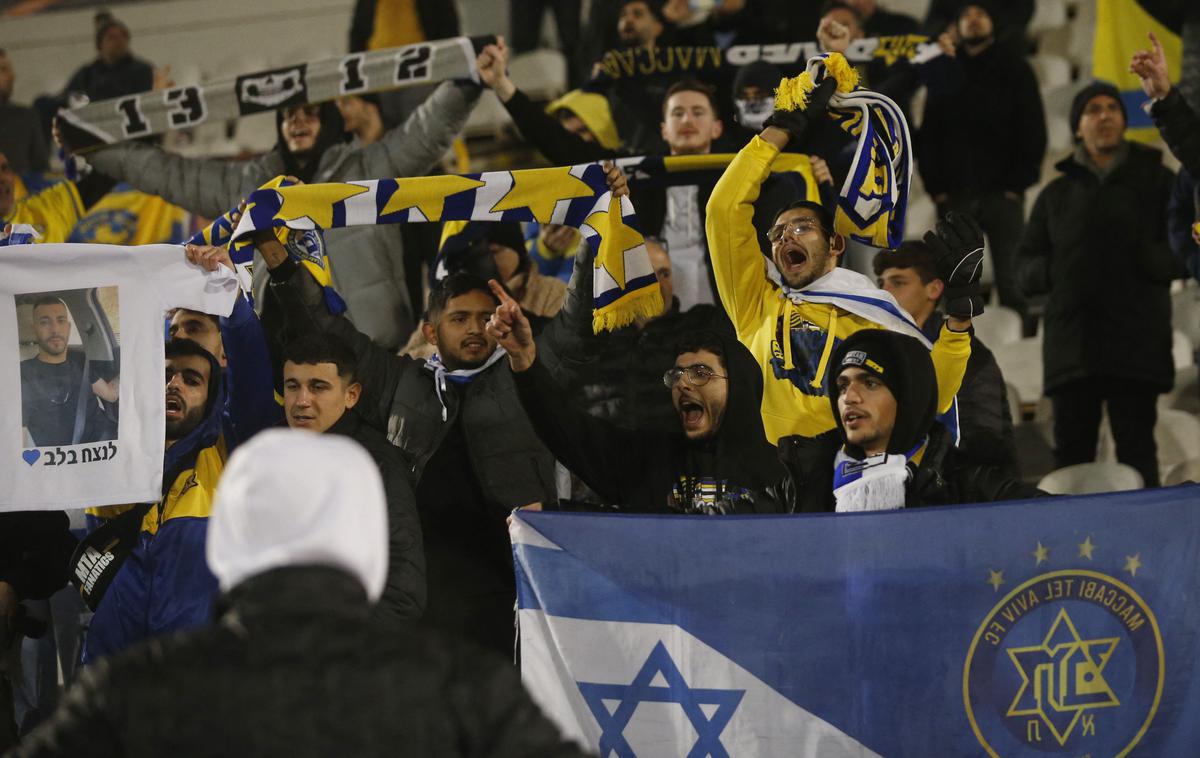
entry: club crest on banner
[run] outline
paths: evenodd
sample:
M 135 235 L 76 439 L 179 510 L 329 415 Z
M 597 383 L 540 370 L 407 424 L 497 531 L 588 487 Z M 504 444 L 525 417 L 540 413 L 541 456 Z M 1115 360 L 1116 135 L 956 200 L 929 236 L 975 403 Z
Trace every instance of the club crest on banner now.
M 282 106 L 307 103 L 306 68 L 305 64 L 256 74 L 238 76 L 236 82 L 236 92 L 241 116 L 275 109 Z
M 1163 639 L 1154 611 L 1131 585 L 1143 567 L 1139 552 L 1119 561 L 1124 578 L 1089 568 L 1068 568 L 1035 575 L 1007 592 L 980 623 L 968 651 L 963 672 L 963 702 L 972 732 L 992 757 L 1026 754 L 1031 748 L 1044 753 L 1066 755 L 1127 755 L 1141 740 L 1156 715 L 1164 688 L 1165 664 Z M 1088 563 L 1096 560 L 1098 548 L 1089 535 L 1083 542 L 1059 548 Z M 991 569 L 986 582 L 997 595 L 1007 582 L 1003 570 Z M 1052 547 L 1038 543 L 1032 554 L 1036 567 L 1049 561 Z

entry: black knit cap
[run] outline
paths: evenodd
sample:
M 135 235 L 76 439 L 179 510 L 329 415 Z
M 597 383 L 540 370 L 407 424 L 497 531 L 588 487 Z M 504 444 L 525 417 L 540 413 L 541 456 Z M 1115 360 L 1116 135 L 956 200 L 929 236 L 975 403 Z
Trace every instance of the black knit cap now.
M 1084 110 L 1089 102 L 1096 97 L 1103 96 L 1109 96 L 1115 99 L 1120 105 L 1124 120 L 1128 124 L 1128 114 L 1121 93 L 1114 84 L 1104 81 L 1093 81 L 1087 85 L 1076 94 L 1072 101 L 1070 109 L 1070 125 L 1072 134 L 1076 134 Z
M 870 329 L 856 332 L 836 347 L 831 357 L 827 389 L 835 421 L 844 435 L 838 405 L 837 378 L 843 370 L 854 366 L 877 375 L 890 390 L 897 403 L 896 420 L 886 452 L 890 454 L 906 454 L 926 435 L 935 420 L 937 409 L 937 382 L 930 351 L 914 337 L 887 330 Z M 847 446 L 850 453 L 862 455 L 862 451 Z
M 765 91 L 771 93 L 778 87 L 783 76 L 781 70 L 773 64 L 760 60 L 756 60 L 739 68 L 733 83 L 733 91 L 736 96 L 744 87 L 753 86 Z

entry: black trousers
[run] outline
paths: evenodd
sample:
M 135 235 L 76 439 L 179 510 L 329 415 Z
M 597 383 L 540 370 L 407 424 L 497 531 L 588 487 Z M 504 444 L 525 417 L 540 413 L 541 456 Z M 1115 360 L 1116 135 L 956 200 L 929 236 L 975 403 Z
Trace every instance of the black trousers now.
M 1058 388 L 1051 395 L 1054 417 L 1055 456 L 1056 468 L 1095 460 L 1103 405 L 1107 407 L 1118 461 L 1134 468 L 1140 472 L 1148 488 L 1160 485 L 1154 429 L 1157 418 L 1157 390 L 1144 383 L 1107 377 L 1098 377 L 1076 381 Z

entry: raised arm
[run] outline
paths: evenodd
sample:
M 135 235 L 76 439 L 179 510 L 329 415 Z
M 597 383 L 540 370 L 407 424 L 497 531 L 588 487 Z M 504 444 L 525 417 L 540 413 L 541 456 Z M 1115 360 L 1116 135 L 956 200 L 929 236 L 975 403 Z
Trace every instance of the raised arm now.
M 609 502 L 620 504 L 629 500 L 621 484 L 635 477 L 637 462 L 645 460 L 647 435 L 622 430 L 603 420 L 589 416 L 571 403 L 564 388 L 557 383 L 541 359 L 528 321 L 518 304 L 493 280 L 490 285 L 501 302 L 486 328 L 488 332 L 507 351 L 519 397 L 529 419 L 540 439 L 557 459 Z
M 283 325 L 275 319 L 264 319 L 268 339 L 279 343 L 311 333 L 331 333 L 348 344 L 354 350 L 358 360 L 356 372 L 363 391 L 356 409 L 368 425 L 387 435 L 392 399 L 403 371 L 420 369 L 411 358 L 396 355 L 377 345 L 342 315 L 333 315 L 327 308 L 322 289 L 305 268 L 294 261 L 270 231 L 256 235 L 255 243 L 270 271 L 270 293 L 283 311 Z
M 350 179 L 358 179 L 421 176 L 434 168 L 462 130 L 480 94 L 480 87 L 471 81 L 447 81 L 441 83 L 425 101 L 400 125 L 388 131 L 381 140 L 361 149 L 361 176 L 346 176 Z

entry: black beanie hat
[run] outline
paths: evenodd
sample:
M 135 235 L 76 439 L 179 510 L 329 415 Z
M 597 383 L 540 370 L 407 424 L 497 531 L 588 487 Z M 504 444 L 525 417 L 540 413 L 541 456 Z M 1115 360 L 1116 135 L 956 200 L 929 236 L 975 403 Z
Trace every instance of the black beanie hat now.
M 1105 81 L 1093 81 L 1087 85 L 1076 94 L 1072 101 L 1070 109 L 1070 127 L 1073 135 L 1077 132 L 1083 112 L 1089 102 L 1096 97 L 1106 95 L 1116 99 L 1120 105 L 1123 117 L 1128 124 L 1128 114 L 1120 92 L 1115 85 Z
M 749 86 L 753 86 L 772 94 L 783 78 L 781 70 L 776 66 L 766 61 L 757 60 L 739 68 L 733 83 L 733 93 L 736 98 L 742 89 Z
M 878 376 L 890 390 L 897 403 L 896 419 L 886 452 L 890 454 L 906 454 L 926 435 L 935 420 L 937 409 L 937 380 L 929 350 L 915 338 L 898 332 L 875 329 L 857 331 L 834 349 L 828 373 L 828 393 L 837 427 L 844 434 L 838 406 L 837 378 L 844 369 L 850 367 L 860 368 Z M 862 451 L 847 446 L 851 453 L 862 455 Z

